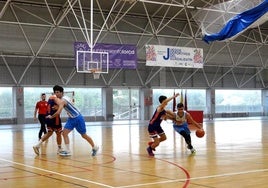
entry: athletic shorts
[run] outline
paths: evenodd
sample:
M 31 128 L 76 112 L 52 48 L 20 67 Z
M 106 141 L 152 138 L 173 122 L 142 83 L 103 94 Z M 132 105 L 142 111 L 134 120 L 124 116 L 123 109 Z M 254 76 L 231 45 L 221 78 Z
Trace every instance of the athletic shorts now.
M 151 138 L 152 136 L 152 138 L 158 135 L 160 135 L 164 134 L 164 131 L 160 125 L 153 124 L 149 124 L 148 129 L 148 131 L 150 135 Z
M 56 117 L 52 119 L 48 119 L 46 120 L 47 126 L 48 131 L 57 131 L 61 130 L 60 131 L 62 130 L 62 126 L 61 119 L 60 117 Z
M 80 115 L 74 118 L 70 118 L 70 117 L 68 118 L 66 123 L 64 127 L 65 129 L 72 130 L 75 128 L 80 134 L 85 134 L 86 132 L 86 126 L 85 121 L 82 115 Z
M 173 126 L 174 130 L 179 133 L 182 131 L 184 131 L 188 134 L 190 134 L 191 133 L 188 127 L 188 124 L 186 123 L 181 124 L 183 125 L 179 125 L 173 124 Z

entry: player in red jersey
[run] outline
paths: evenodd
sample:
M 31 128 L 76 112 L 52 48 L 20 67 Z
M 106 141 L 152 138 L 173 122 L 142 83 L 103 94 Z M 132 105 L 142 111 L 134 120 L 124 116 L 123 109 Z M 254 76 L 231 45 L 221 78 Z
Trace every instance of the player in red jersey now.
M 46 95 L 47 94 L 43 93 L 41 95 L 41 100 L 36 103 L 34 114 L 34 121 L 37 121 L 37 111 L 38 113 L 38 119 L 41 125 L 40 128 L 39 134 L 38 135 L 40 141 L 41 138 L 43 133 L 45 134 L 47 133 L 46 124 L 46 118 L 47 108 L 48 104 L 46 100 Z

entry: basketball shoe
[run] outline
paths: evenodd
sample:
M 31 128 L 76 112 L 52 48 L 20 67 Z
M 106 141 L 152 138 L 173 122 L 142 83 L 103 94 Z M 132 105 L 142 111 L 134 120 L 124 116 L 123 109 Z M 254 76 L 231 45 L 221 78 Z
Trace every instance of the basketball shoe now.
M 57 153 L 58 154 L 59 154 L 64 150 L 62 148 L 58 148 Z
M 38 155 L 40 154 L 39 149 L 41 149 L 37 146 L 33 146 L 33 149 L 37 156 Z
M 191 152 L 192 154 L 196 153 L 196 151 L 193 147 L 192 145 L 188 145 L 187 147 Z
M 196 153 L 196 150 L 193 148 L 191 149 L 190 150 L 192 154 Z
M 92 156 L 96 156 L 97 152 L 98 152 L 99 148 L 98 146 L 94 146 L 92 149 Z
M 147 143 L 149 144 L 148 145 L 150 146 L 155 142 L 151 141 Z M 155 148 L 150 148 L 154 151 L 155 151 Z
M 61 156 L 71 156 L 71 152 L 69 151 L 62 151 L 58 154 Z
M 147 151 L 149 155 L 150 156 L 154 156 L 153 149 L 149 146 L 147 149 Z

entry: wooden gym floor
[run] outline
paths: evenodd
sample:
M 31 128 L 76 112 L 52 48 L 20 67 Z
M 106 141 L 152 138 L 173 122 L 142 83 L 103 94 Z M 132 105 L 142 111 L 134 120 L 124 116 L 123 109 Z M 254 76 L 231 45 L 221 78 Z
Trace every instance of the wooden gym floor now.
M 57 155 L 57 149 L 55 135 L 42 145 L 41 156 L 36 156 L 33 151 L 32 146 L 37 143 L 37 136 L 39 128 L 38 124 L 12 125 L 0 125 L 0 187 L 15 188 L 45 188 L 49 187 L 64 188 L 78 188 L 82 187 L 99 188 L 187 188 L 240 188 L 255 187 L 262 188 L 267 187 L 268 171 L 268 118 L 230 119 L 225 119 L 207 120 L 203 123 L 206 134 L 204 138 L 197 138 L 193 131 L 192 136 L 193 144 L 197 151 L 195 155 L 191 155 L 187 149 L 184 141 L 181 136 L 174 132 L 170 123 L 164 122 L 162 126 L 169 138 L 158 147 L 154 157 L 148 157 L 146 150 L 147 144 L 149 140 L 147 132 L 147 121 L 130 121 L 96 122 L 87 123 L 87 131 L 100 146 L 100 150 L 96 157 L 90 157 L 90 147 L 80 136 L 77 132 L 71 133 L 70 137 L 72 152 L 72 157 L 61 157 Z

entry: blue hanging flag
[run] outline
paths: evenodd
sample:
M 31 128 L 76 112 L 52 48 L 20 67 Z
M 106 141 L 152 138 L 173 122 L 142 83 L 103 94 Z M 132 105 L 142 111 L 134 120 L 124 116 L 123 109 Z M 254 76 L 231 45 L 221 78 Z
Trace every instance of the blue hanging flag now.
M 262 3 L 255 7 L 239 14 L 229 20 L 225 26 L 224 26 L 220 32 L 212 34 L 205 34 L 203 38 L 204 41 L 208 43 L 217 40 L 221 41 L 232 37 L 236 35 L 244 30 L 263 16 L 268 12 L 268 0 L 264 0 Z

